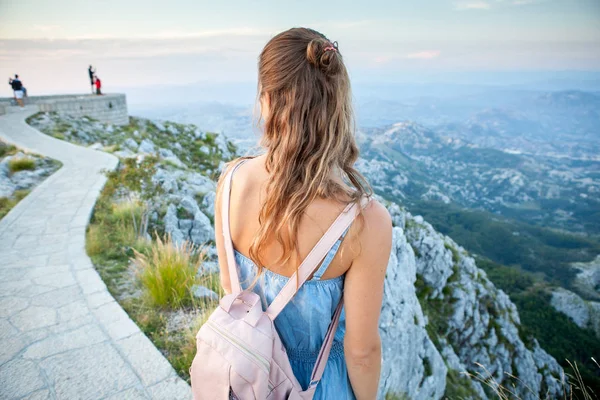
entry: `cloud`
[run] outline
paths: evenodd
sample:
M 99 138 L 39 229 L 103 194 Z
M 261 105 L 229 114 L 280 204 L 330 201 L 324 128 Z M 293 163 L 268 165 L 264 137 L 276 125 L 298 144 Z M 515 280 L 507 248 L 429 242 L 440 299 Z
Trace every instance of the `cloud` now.
M 391 57 L 385 56 L 377 56 L 379 57 L 375 57 L 373 61 L 377 64 L 383 64 L 388 63 L 391 59 Z
M 511 4 L 516 6 L 523 5 L 527 5 L 539 3 L 544 1 L 546 0 L 513 0 L 511 3 Z
M 430 51 L 423 51 L 412 53 L 407 54 L 405 58 L 412 59 L 433 59 L 438 57 L 441 53 L 439 50 L 434 50 Z
M 203 39 L 231 37 L 269 37 L 270 31 L 244 27 L 227 29 L 195 31 L 177 30 L 162 30 L 152 33 L 132 34 L 125 37 L 118 34 L 114 34 L 109 31 L 101 33 L 90 33 L 82 35 L 71 35 L 65 34 L 63 28 L 57 25 L 35 25 L 32 30 L 33 34 L 18 38 L 10 38 L 16 40 L 47 40 L 45 39 L 78 41 L 83 40 L 168 40 Z
M 497 0 L 493 6 L 489 1 L 479 0 L 473 0 L 469 1 L 463 1 L 455 2 L 454 5 L 455 10 L 488 10 L 494 8 L 498 6 L 522 6 L 526 5 L 537 4 L 547 1 L 548 0 L 508 0 L 510 1 L 503 0 Z
M 442 52 L 438 50 L 425 50 L 423 51 L 414 52 L 406 54 L 392 54 L 380 55 L 375 57 L 370 60 L 376 65 L 383 65 L 400 60 L 404 60 L 408 59 L 415 60 L 429 60 L 437 58 Z
M 201 38 L 206 38 L 224 36 L 254 36 L 267 35 L 269 32 L 251 28 L 231 28 L 233 29 L 212 30 L 192 32 L 180 31 L 176 30 L 162 31 L 152 35 L 147 35 L 136 37 L 142 39 L 178 39 Z
M 474 0 L 476 1 L 463 1 L 455 3 L 455 9 L 458 10 L 472 10 L 474 9 L 479 10 L 490 9 L 491 5 L 488 3 L 484 1 Z
M 58 25 L 35 25 L 31 28 L 35 31 L 45 33 L 49 33 L 56 32 L 61 30 L 61 27 Z
M 354 28 L 373 25 L 377 23 L 377 21 L 373 20 L 358 20 L 354 21 L 343 21 L 333 22 L 329 25 L 335 28 L 346 29 Z

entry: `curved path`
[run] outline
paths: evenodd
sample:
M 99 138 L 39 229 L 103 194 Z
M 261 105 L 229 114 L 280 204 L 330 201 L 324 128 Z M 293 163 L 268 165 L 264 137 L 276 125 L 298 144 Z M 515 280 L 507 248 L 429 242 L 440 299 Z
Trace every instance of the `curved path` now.
M 188 384 L 179 378 L 168 362 L 123 310 L 110 294 L 85 252 L 85 232 L 95 201 L 106 180 L 100 169 L 115 168 L 118 161 L 114 156 L 74 145 L 45 135 L 26 124 L 25 118 L 37 111 L 37 107 L 31 106 L 24 111 L 8 109 L 9 113 L 0 117 L 0 138 L 17 146 L 61 161 L 64 166 L 38 186 L 0 221 L 0 399 L 189 399 L 192 395 Z

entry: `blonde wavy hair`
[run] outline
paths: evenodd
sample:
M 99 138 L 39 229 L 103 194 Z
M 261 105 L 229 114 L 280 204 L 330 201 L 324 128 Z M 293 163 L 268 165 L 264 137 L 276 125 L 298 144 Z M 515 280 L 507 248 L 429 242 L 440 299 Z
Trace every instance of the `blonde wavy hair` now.
M 316 198 L 335 199 L 345 204 L 359 201 L 364 195 L 373 196 L 373 190 L 363 175 L 353 167 L 359 156 L 359 150 L 355 140 L 355 127 L 349 77 L 336 41 L 332 42 L 322 34 L 309 28 L 292 28 L 277 35 L 268 42 L 260 54 L 258 66 L 259 74 L 258 99 L 269 98 L 269 111 L 263 125 L 263 133 L 259 143 L 266 151 L 266 170 L 271 175 L 266 188 L 267 196 L 259 214 L 259 229 L 250 245 L 249 258 L 259 267 L 258 279 L 265 267 L 260 253 L 273 238 L 282 246 L 283 252 L 274 265 L 283 265 L 290 261 L 293 252 L 300 258 L 297 241 L 299 223 L 306 209 Z M 221 174 L 217 187 L 219 194 L 225 176 L 238 162 L 251 156 L 243 156 L 228 163 Z M 355 236 L 351 231 L 362 230 L 364 218 L 361 212 L 357 217 L 359 227 L 353 224 L 347 236 Z M 348 186 L 350 190 L 331 179 L 331 175 L 338 175 Z

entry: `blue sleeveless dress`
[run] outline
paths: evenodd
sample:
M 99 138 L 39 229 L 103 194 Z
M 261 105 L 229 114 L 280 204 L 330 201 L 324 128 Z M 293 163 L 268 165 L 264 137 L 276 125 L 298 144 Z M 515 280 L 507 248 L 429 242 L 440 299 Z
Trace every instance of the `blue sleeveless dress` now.
M 335 310 L 343 292 L 344 276 L 324 280 L 320 279 L 336 253 L 342 240 L 349 228 L 345 232 L 330 250 L 318 270 L 311 279 L 307 280 L 275 320 L 275 326 L 286 349 L 293 371 L 304 391 L 308 388 L 312 371 L 325 336 Z M 349 400 L 355 398 L 348 375 L 344 356 L 343 341 L 345 333 L 345 313 L 343 310 L 323 376 L 316 389 L 314 400 L 326 399 Z M 269 306 L 289 278 L 266 269 L 253 289 L 261 298 L 264 311 Z M 253 281 L 258 270 L 253 261 L 234 248 L 234 253 L 242 288 L 246 289 Z

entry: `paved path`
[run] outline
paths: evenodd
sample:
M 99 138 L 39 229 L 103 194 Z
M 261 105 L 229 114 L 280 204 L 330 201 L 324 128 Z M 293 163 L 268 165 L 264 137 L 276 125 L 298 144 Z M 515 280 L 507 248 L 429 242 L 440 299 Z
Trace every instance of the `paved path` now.
M 190 386 L 179 378 L 169 363 L 133 322 L 109 293 L 85 252 L 85 230 L 97 197 L 106 179 L 98 170 L 117 166 L 117 159 L 111 155 L 81 147 L 49 137 L 30 127 L 24 121 L 25 117 L 37 111 L 34 105 L 24 111 L 16 111 L 0 116 L 0 138 L 21 147 L 61 161 L 64 166 L 36 188 L 0 221 L 0 399 L 191 399 Z

